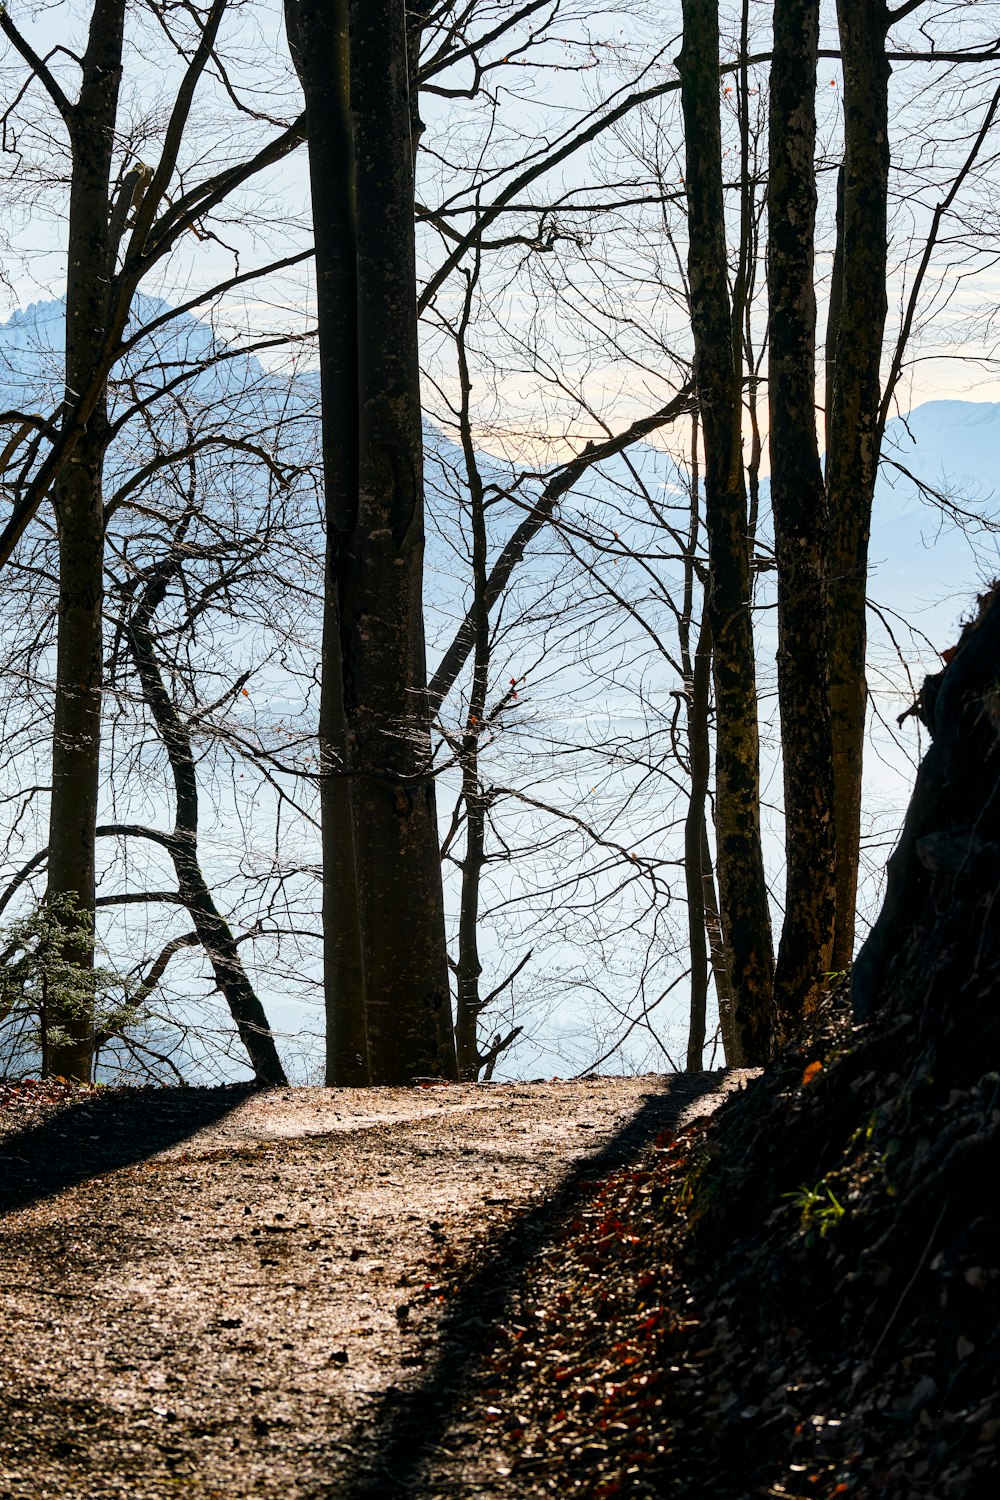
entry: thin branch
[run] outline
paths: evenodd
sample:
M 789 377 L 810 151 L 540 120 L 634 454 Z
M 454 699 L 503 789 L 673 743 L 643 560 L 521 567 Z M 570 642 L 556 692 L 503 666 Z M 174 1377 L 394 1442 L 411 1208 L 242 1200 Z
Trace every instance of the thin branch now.
M 534 950 L 530 949 L 518 962 L 503 981 L 487 994 L 480 1002 L 479 1008 L 483 1009 L 493 1002 L 502 992 L 510 986 L 532 958 Z
M 38 852 L 17 872 L 8 885 L 0 898 L 0 914 L 4 911 L 19 888 L 25 883 L 32 873 L 47 861 L 48 853 L 48 846 Z
M 138 904 L 185 904 L 184 898 L 178 891 L 150 891 L 148 892 L 123 892 L 97 896 L 95 905 L 99 907 Z
M 0 29 L 32 70 L 35 76 L 48 93 L 63 120 L 68 127 L 72 126 L 75 112 L 74 107 L 42 58 L 34 50 L 11 19 L 5 6 L 0 6 Z
M 205 22 L 200 40 L 191 58 L 177 92 L 166 129 L 160 159 L 136 215 L 126 259 L 141 253 L 157 212 L 174 172 L 185 133 L 198 82 L 210 58 L 228 0 L 215 0 Z
M 492 610 L 504 591 L 514 570 L 522 560 L 530 543 L 546 523 L 551 520 L 560 501 L 592 466 L 614 456 L 691 410 L 692 389 L 686 385 L 663 408 L 633 423 L 623 432 L 599 443 L 588 443 L 581 453 L 550 475 L 540 496 L 505 544 L 487 579 L 485 596 L 487 611 Z M 475 639 L 476 616 L 474 604 L 468 611 L 429 684 L 428 695 L 432 713 L 437 713 L 468 658 Z
M 941 223 L 971 171 L 993 123 L 1000 103 L 1000 86 L 991 100 L 980 128 L 964 163 L 954 179 L 948 192 L 935 208 L 931 224 L 911 289 L 888 375 L 878 416 L 880 437 L 884 430 L 890 404 L 902 370 L 904 353 L 911 333 L 921 291 L 937 241 Z

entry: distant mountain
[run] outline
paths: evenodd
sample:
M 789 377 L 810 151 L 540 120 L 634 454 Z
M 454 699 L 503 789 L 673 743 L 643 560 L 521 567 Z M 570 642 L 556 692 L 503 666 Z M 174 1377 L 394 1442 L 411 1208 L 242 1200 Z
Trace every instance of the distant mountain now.
M 684 476 L 661 449 L 641 445 L 586 475 L 562 503 L 568 536 L 544 530 L 533 543 L 499 619 L 494 674 L 498 685 L 527 672 L 529 681 L 490 754 L 498 786 L 542 790 L 546 804 L 599 811 L 601 795 L 624 797 L 632 769 L 593 771 L 577 757 L 580 748 L 646 733 L 667 743 L 677 681 L 675 670 L 626 611 L 595 597 L 594 581 L 571 561 L 569 546 L 594 559 L 595 574 L 669 642 L 676 624 L 666 589 L 678 598 L 677 546 L 655 517 L 686 527 Z M 867 760 L 866 903 L 873 907 L 880 872 L 905 809 L 921 732 L 912 718 L 897 733 L 894 720 L 911 703 L 923 672 L 934 669 L 984 580 L 1000 570 L 995 526 L 1000 522 L 1000 404 L 934 400 L 889 424 L 873 520 L 869 675 L 873 694 L 873 751 Z M 166 323 L 128 356 L 121 401 L 153 398 L 162 382 L 186 370 L 185 401 L 215 431 L 261 433 L 283 418 L 282 456 L 318 459 L 317 373 L 271 372 L 250 355 L 231 356 L 206 320 L 185 313 Z M 550 997 L 510 1063 L 514 1071 L 550 1073 L 591 1055 L 597 1001 L 579 989 L 583 948 L 576 952 L 565 906 L 554 904 L 547 929 L 531 891 L 535 874 L 514 862 L 491 872 L 500 935 L 484 939 L 484 962 L 503 973 L 522 946 L 540 945 L 524 983 L 528 991 L 546 979 Z M 467 529 L 459 522 L 464 493 L 464 456 L 448 437 L 425 425 L 429 504 L 427 550 L 428 659 L 434 668 L 468 602 L 471 575 Z M 62 302 L 35 303 L 0 325 L 0 406 L 52 411 L 61 398 Z M 489 514 L 493 558 L 524 514 L 539 481 L 529 481 L 508 498 L 516 467 L 483 455 L 480 466 L 494 502 Z M 278 718 L 303 712 L 302 681 L 272 663 L 255 675 L 253 714 Z M 757 614 L 762 718 L 775 719 L 773 574 L 760 577 Z M 781 895 L 780 776 L 774 732 L 765 725 L 763 773 L 768 811 L 767 860 Z M 660 839 L 659 791 L 631 801 L 620 830 L 627 846 Z M 120 435 L 109 465 L 109 485 L 133 472 L 151 440 L 141 421 Z M 595 993 L 629 994 L 625 942 L 608 946 L 608 969 L 594 980 Z M 280 986 L 268 1000 L 277 1023 L 292 1034 L 317 1018 Z M 504 811 L 515 847 L 538 829 L 538 818 L 513 804 Z M 684 994 L 680 988 L 671 1014 L 660 1016 L 666 1046 L 682 1046 Z M 169 311 L 167 304 L 144 297 L 136 302 L 135 324 L 147 325 Z M 305 537 L 315 537 L 316 588 L 322 547 L 314 498 Z M 224 828 L 213 856 L 224 879 L 232 873 Z M 256 490 L 240 496 L 239 523 L 252 529 Z M 256 645 L 252 628 L 226 638 L 231 653 Z M 609 543 L 618 533 L 644 560 L 633 565 Z M 187 416 L 163 402 L 157 421 L 182 425 Z M 453 723 L 462 716 L 460 703 L 444 707 Z M 926 496 L 903 469 L 937 493 Z M 265 822 L 267 807 L 258 802 L 254 817 Z M 442 816 L 451 792 L 442 785 Z

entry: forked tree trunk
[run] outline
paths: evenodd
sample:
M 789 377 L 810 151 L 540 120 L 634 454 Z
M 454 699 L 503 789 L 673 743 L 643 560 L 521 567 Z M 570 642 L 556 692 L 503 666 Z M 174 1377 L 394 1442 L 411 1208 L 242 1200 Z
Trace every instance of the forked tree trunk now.
M 819 37 L 819 0 L 775 0 L 769 136 L 768 320 L 771 487 L 778 589 L 778 684 L 784 787 L 785 841 L 785 908 L 775 975 L 776 1016 L 780 1033 L 788 1035 L 819 1000 L 831 962 L 835 911 L 834 791 L 824 581 L 826 500 L 816 426 L 814 247 L 816 205 L 815 146 L 815 98 Z
M 368 1058 L 373 1082 L 403 1084 L 422 1074 L 456 1077 L 426 681 L 422 609 L 423 515 L 422 439 L 417 334 L 411 107 L 404 0 L 380 0 L 323 6 L 316 0 L 288 0 L 289 34 L 306 95 L 321 307 L 320 335 L 327 462 L 344 465 L 327 518 L 334 523 L 329 552 L 324 704 L 327 743 L 350 776 L 354 866 Z M 333 860 L 347 861 L 330 809 L 344 810 L 338 791 L 327 790 L 323 852 Z M 348 881 L 332 871 L 325 919 L 351 926 L 335 899 Z M 327 930 L 328 975 L 337 939 Z
M 871 510 L 878 465 L 880 369 L 886 302 L 889 65 L 885 53 L 887 11 L 881 0 L 837 0 L 844 79 L 845 145 L 843 176 L 842 243 L 838 256 L 840 279 L 833 292 L 837 323 L 831 343 L 835 351 L 832 391 L 828 392 L 829 414 L 826 477 L 829 523 L 827 574 L 836 854 L 836 925 L 831 968 L 848 968 L 853 952 L 859 859 L 862 767 L 866 711 L 866 597 Z
M 49 840 L 48 891 L 73 900 L 63 957 L 83 970 L 94 968 L 95 840 L 100 768 L 101 695 L 103 674 L 104 457 L 108 439 L 106 402 L 101 399 L 52 492 L 59 540 L 59 595 Z M 107 317 L 111 273 L 110 186 L 120 81 L 125 0 L 97 0 L 93 11 L 79 97 L 67 122 L 71 146 L 71 175 L 67 262 L 65 376 L 68 400 L 86 387 L 99 355 Z M 83 1004 L 65 1015 L 54 1009 L 46 1020 L 57 1036 L 46 1057 L 50 1072 L 88 1082 L 92 1067 L 94 1019 L 92 1005 Z
M 713 634 L 716 711 L 716 825 L 721 909 L 734 998 L 734 1027 L 748 1065 L 766 1061 L 772 1045 L 773 951 L 761 846 L 759 802 L 759 747 L 746 502 L 742 465 L 740 387 L 734 359 L 725 234 L 721 147 L 718 5 L 715 0 L 683 0 L 684 40 L 678 63 L 685 128 L 689 242 L 688 263 L 696 376 L 705 448 L 704 485 L 710 568 L 707 608 Z
M 287 0 L 286 13 L 290 48 L 305 96 L 316 258 L 326 533 L 319 737 L 324 975 L 326 1022 L 326 1083 L 332 1086 L 363 1086 L 371 1083 L 355 852 L 354 817 L 344 704 L 339 593 L 343 558 L 342 541 L 356 526 L 358 477 L 357 308 L 354 140 L 350 112 L 349 0 Z

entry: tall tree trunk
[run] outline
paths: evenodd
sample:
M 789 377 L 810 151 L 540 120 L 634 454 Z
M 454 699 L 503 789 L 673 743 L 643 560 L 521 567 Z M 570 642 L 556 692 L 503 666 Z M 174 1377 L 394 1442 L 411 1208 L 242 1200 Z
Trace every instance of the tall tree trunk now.
M 684 38 L 678 65 L 685 127 L 689 242 L 688 263 L 697 384 L 705 448 L 705 498 L 710 567 L 707 608 L 713 636 L 716 709 L 716 821 L 721 907 L 734 996 L 734 1026 L 748 1065 L 766 1061 L 772 1045 L 773 951 L 761 846 L 759 800 L 759 747 L 746 502 L 742 465 L 740 388 L 734 360 L 725 235 L 721 147 L 718 5 L 715 0 L 683 0 Z
M 349 768 L 342 668 L 343 647 L 339 598 L 344 539 L 356 526 L 358 480 L 357 301 L 354 137 L 350 114 L 349 0 L 286 0 L 286 18 L 290 49 L 305 96 L 316 261 L 326 533 L 321 692 L 319 732 L 324 974 L 326 1018 L 326 1084 L 333 1086 L 363 1086 L 371 1083 L 355 851 L 354 812 Z
M 816 424 L 816 308 L 814 286 L 816 83 L 819 37 L 819 0 L 775 0 L 770 102 L 769 141 L 768 315 L 771 490 L 778 586 L 778 682 L 784 786 L 785 840 L 785 909 L 775 972 L 776 1015 L 780 1032 L 787 1035 L 818 1002 L 831 961 L 835 908 L 834 793 L 824 594 L 825 495 Z
M 693 415 L 689 455 L 690 512 L 684 559 L 683 601 L 678 626 L 680 654 L 686 689 L 690 789 L 685 825 L 685 876 L 691 962 L 691 995 L 686 1067 L 690 1072 L 702 1069 L 706 1026 L 708 971 L 710 966 L 715 986 L 724 1053 L 729 1066 L 742 1066 L 742 1052 L 733 1027 L 733 1005 L 707 825 L 711 763 L 710 711 L 711 699 L 712 655 L 711 629 L 704 603 L 696 642 L 692 652 L 692 628 L 696 587 L 704 582 L 704 566 L 698 562 L 701 521 L 701 493 L 700 426 L 697 410 Z
M 95 840 L 100 768 L 101 695 L 103 675 L 103 572 L 104 550 L 103 467 L 108 435 L 106 402 L 102 396 L 53 491 L 59 546 L 59 596 L 49 841 L 49 894 L 73 899 L 63 958 L 85 970 L 94 967 Z M 111 275 L 110 186 L 121 69 L 125 0 L 97 0 L 93 10 L 79 97 L 67 121 L 72 146 L 66 294 L 65 382 L 69 401 L 86 386 L 98 360 L 107 317 Z M 47 1058 L 50 1071 L 87 1082 L 91 1076 L 94 1021 L 92 1007 L 85 1005 L 68 1014 L 53 1013 L 46 1019 L 57 1035 Z
M 404 0 L 355 0 L 351 20 L 351 92 L 356 151 L 358 330 L 359 487 L 356 525 L 343 542 L 345 561 L 341 595 L 345 704 L 356 809 L 356 844 L 369 1044 L 375 1081 L 402 1084 L 421 1074 L 456 1076 L 428 703 L 422 606 L 424 523 L 422 431 L 417 328 L 411 123 Z
M 886 307 L 889 64 L 885 52 L 887 13 L 882 0 L 837 0 L 844 79 L 845 145 L 843 176 L 843 236 L 839 282 L 836 290 L 837 322 L 826 473 L 829 525 L 827 568 L 830 681 L 834 766 L 834 817 L 837 868 L 836 923 L 831 967 L 845 969 L 852 960 L 859 858 L 862 767 L 867 697 L 865 670 L 868 551 L 872 502 L 878 467 L 880 367 Z
M 324 777 L 325 918 L 332 1053 L 330 1077 L 359 1082 L 404 1083 L 421 1074 L 456 1075 L 447 962 L 422 621 L 423 463 L 417 336 L 411 102 L 404 0 L 319 4 L 317 0 L 287 0 L 289 40 L 305 91 L 316 236 L 329 538 L 324 660 L 323 739 L 327 767 L 347 771 L 350 787 L 348 809 L 342 775 Z M 363 975 L 363 1009 L 357 1001 L 358 970 Z M 348 850 L 347 826 L 353 825 L 353 851 Z

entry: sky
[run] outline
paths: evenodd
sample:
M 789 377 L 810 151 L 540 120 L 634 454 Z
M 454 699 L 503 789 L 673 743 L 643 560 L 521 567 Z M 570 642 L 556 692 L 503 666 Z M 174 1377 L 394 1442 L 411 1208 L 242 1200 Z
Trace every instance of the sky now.
M 667 94 L 514 198 L 555 205 L 546 223 L 565 237 L 532 265 L 515 246 L 493 252 L 484 273 L 477 366 L 479 441 L 485 450 L 565 453 L 599 418 L 616 425 L 660 400 L 677 375 L 671 350 L 686 358 L 684 318 L 669 287 L 678 283 L 678 269 L 664 249 L 663 233 L 677 233 L 681 205 L 668 206 L 661 224 L 654 208 L 588 218 L 570 207 L 600 197 L 650 199 L 681 184 L 676 94 Z M 426 126 L 417 195 L 429 208 L 486 200 L 529 160 L 540 139 L 573 128 L 601 98 L 673 79 L 679 20 L 677 0 L 627 0 L 603 7 L 565 0 L 556 37 L 522 55 L 515 51 L 489 78 L 498 104 L 451 96 L 470 81 L 463 65 L 443 80 L 450 96 L 425 92 L 421 107 Z M 922 335 L 899 392 L 901 412 L 938 396 L 1000 399 L 1000 374 L 992 357 L 992 314 L 998 294 L 997 244 L 987 197 L 996 139 L 990 134 L 977 167 L 950 209 L 917 321 Z M 893 73 L 893 149 L 901 167 L 893 180 L 890 340 L 912 281 L 912 236 L 924 230 L 982 116 L 997 68 L 896 62 Z M 245 222 L 227 216 L 216 238 L 190 239 L 144 289 L 173 303 L 241 268 L 308 244 L 306 158 L 302 149 L 269 174 L 244 202 Z M 20 175 L 7 183 L 7 288 L 0 286 L 0 315 L 61 292 L 65 204 L 43 179 L 53 140 L 48 101 L 35 88 L 17 112 Z M 291 119 L 301 107 L 298 86 L 288 62 L 279 0 L 239 7 L 224 30 L 224 48 L 245 104 L 276 119 Z M 152 38 L 147 14 L 141 32 L 132 24 L 122 114 L 125 158 L 152 156 L 178 69 L 168 47 Z M 265 281 L 215 309 L 228 331 L 306 328 L 312 317 L 311 275 L 304 269 Z M 187 157 L 189 170 L 206 171 L 237 143 L 257 144 L 276 128 L 235 114 L 221 86 L 210 83 L 196 106 Z M 993 0 L 959 8 L 931 1 L 892 35 L 895 47 L 961 47 L 997 30 L 1000 8 Z M 86 0 L 22 4 L 13 13 L 39 52 L 80 43 Z M 839 65 L 821 62 L 820 153 L 837 152 L 840 106 Z M 437 315 L 424 327 L 428 382 L 453 394 L 455 376 Z M 822 319 L 832 214 L 832 172 L 821 171 L 818 259 L 820 312 Z M 425 227 L 418 241 L 424 275 L 440 260 L 442 240 Z M 495 237 L 530 232 L 538 217 L 515 212 L 498 221 Z M 8 95 L 24 68 L 8 49 L 0 78 Z M 455 278 L 443 291 L 437 314 L 454 315 L 461 284 Z M 51 64 L 70 87 L 75 67 L 57 52 Z M 557 393 L 547 367 L 555 360 L 572 389 Z M 722 7 L 730 47 L 738 7 Z M 834 44 L 832 4 L 826 6 L 824 44 Z M 767 8 L 750 8 L 758 31 Z M 723 99 L 731 135 L 733 99 Z

